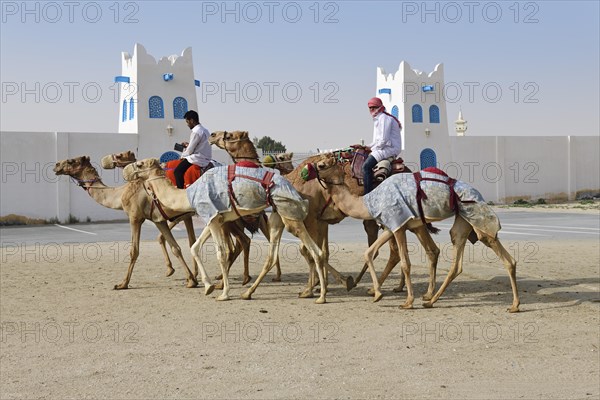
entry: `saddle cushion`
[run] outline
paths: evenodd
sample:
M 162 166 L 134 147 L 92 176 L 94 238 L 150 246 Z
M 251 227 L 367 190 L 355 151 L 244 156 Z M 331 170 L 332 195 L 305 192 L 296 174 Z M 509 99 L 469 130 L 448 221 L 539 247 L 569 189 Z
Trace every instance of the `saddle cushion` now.
M 201 175 L 201 168 L 193 163 L 186 171 L 184 175 L 184 188 L 186 188 L 195 182 Z M 166 168 L 165 166 L 166 175 L 170 180 L 174 186 L 176 186 L 176 182 L 174 174 L 174 171 L 181 161 L 181 159 L 166 162 Z

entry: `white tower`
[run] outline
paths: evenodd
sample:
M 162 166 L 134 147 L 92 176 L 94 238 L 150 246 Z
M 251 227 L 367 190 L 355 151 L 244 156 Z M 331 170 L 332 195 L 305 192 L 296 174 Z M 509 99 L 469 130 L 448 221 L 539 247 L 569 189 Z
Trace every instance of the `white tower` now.
M 459 110 L 458 118 L 455 122 L 455 129 L 457 136 L 464 136 L 467 130 L 467 121 L 463 119 L 462 112 L 462 110 Z
M 405 162 L 411 169 L 415 170 L 434 165 L 443 169 L 452 159 L 448 130 L 446 104 L 443 95 L 444 83 L 443 64 L 436 65 L 435 70 L 427 75 L 420 71 L 413 70 L 407 62 L 402 61 L 397 72 L 393 74 L 388 74 L 381 68 L 377 68 L 377 89 L 376 96 L 381 98 L 388 112 L 398 117 L 403 126 L 402 136 L 403 148 L 401 155 Z
M 200 85 L 194 78 L 191 46 L 186 48 L 180 56 L 174 55 L 163 57 L 156 61 L 141 44 L 135 44 L 132 56 L 127 52 L 122 52 L 122 74 L 114 78 L 120 85 L 118 109 L 119 121 L 118 133 L 138 133 L 138 148 L 136 154 L 138 158 L 159 157 L 164 151 L 173 150 L 174 143 L 189 140 L 189 130 L 182 116 L 189 110 L 197 110 L 196 86 Z

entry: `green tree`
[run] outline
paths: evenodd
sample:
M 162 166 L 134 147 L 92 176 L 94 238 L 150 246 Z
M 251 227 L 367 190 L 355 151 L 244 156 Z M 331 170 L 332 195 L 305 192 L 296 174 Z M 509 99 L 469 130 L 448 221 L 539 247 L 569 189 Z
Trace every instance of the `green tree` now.
M 260 139 L 256 138 L 253 139 L 254 146 L 263 150 L 263 152 L 285 152 L 287 147 L 280 142 L 273 139 L 268 136 L 264 136 Z

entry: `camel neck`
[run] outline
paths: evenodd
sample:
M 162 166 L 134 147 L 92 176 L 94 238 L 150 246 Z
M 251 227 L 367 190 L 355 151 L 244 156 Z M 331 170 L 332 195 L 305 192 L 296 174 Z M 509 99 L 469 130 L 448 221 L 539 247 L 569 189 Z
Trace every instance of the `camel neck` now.
M 372 220 L 373 218 L 369 212 L 361 196 L 354 195 L 344 183 L 339 185 L 328 185 L 328 190 L 337 208 L 345 214 L 353 218 L 365 220 Z
M 121 197 L 125 189 L 126 185 L 124 185 L 117 187 L 110 187 L 105 185 L 98 176 L 97 171 L 94 170 L 92 173 L 88 172 L 84 172 L 80 177 L 75 177 L 90 196 L 93 199 L 99 204 L 105 207 L 119 210 L 123 209 Z
M 173 214 L 189 212 L 194 212 L 195 208 L 190 203 L 187 196 L 187 190 L 174 187 L 170 181 L 166 177 L 155 175 L 148 178 L 144 184 L 148 193 L 154 193 L 157 199 L 169 214 L 173 213 Z

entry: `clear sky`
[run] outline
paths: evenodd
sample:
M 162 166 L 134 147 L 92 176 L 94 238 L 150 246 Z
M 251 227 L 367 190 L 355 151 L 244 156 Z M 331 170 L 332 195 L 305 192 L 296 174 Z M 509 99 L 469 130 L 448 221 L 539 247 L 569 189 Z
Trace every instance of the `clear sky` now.
M 372 123 L 366 107 L 367 100 L 375 94 L 377 66 L 394 73 L 403 59 L 416 69 L 431 73 L 437 63 L 444 63 L 446 82 L 464 88 L 461 94 L 453 93 L 448 106 L 448 121 L 455 121 L 460 106 L 469 125 L 468 135 L 599 135 L 599 44 L 599 1 L 468 1 L 446 2 L 400 1 L 258 1 L 254 2 L 78 1 L 37 2 L 3 1 L 1 32 L 1 131 L 40 131 L 116 132 L 120 107 L 115 100 L 113 78 L 121 73 L 121 51 L 132 53 L 134 44 L 139 42 L 157 59 L 192 47 L 196 79 L 204 83 L 197 91 L 201 122 L 210 130 L 249 130 L 252 137 L 270 136 L 297 151 L 342 147 L 372 135 Z M 483 92 L 483 87 L 501 88 L 501 95 Z M 203 92 L 207 84 L 220 89 L 215 95 Z M 234 90 L 238 84 L 238 93 L 225 95 L 220 88 Z

